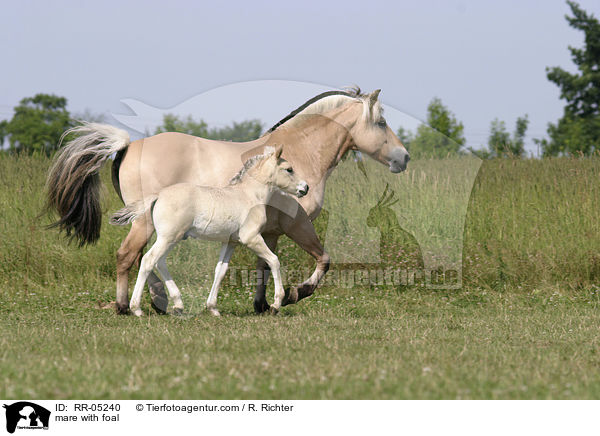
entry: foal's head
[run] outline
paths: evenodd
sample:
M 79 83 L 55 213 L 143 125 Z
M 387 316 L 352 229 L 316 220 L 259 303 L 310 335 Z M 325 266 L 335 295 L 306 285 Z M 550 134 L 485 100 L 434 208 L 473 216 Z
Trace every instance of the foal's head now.
M 297 175 L 289 162 L 281 157 L 283 149 L 282 144 L 275 147 L 267 146 L 264 150 L 263 157 L 251 171 L 251 175 L 256 179 L 264 183 L 277 188 L 287 193 L 301 197 L 307 194 L 309 189 L 308 184 Z

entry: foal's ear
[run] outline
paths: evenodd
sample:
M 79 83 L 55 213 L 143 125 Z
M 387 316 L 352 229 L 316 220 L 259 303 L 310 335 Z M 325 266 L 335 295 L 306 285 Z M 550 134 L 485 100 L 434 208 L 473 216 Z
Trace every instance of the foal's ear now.
M 277 145 L 275 149 L 275 156 L 278 160 L 281 156 L 283 151 L 283 145 L 279 144 L 281 145 Z

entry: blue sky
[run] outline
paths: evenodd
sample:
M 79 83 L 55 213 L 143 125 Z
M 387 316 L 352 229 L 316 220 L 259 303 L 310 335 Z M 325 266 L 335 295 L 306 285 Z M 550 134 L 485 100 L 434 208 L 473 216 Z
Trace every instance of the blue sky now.
M 7 119 L 20 99 L 42 91 L 68 97 L 70 110 L 126 114 L 132 112 L 120 101 L 128 97 L 159 108 L 170 108 L 217 87 L 255 80 L 298 81 L 333 87 L 356 84 L 367 90 L 382 88 L 381 101 L 412 117 L 424 120 L 428 101 L 437 95 L 465 125 L 468 145 L 476 147 L 486 143 L 490 122 L 495 116 L 506 121 L 511 131 L 518 116 L 528 113 L 531 121 L 527 146 L 534 151 L 531 138 L 544 136 L 547 123 L 558 119 L 563 111 L 557 88 L 545 78 L 545 67 L 559 65 L 572 70 L 567 46 L 581 46 L 582 35 L 568 26 L 564 17 L 569 8 L 564 1 L 426 1 L 415 2 L 343 1 L 266 2 L 218 2 L 14 1 L 4 2 L 0 30 L 3 62 L 0 101 L 0 117 Z M 275 100 L 286 112 L 304 102 L 298 93 L 275 89 L 271 98 L 245 105 L 247 112 L 233 111 L 237 118 L 260 118 L 269 123 L 273 116 L 265 102 Z M 583 8 L 600 16 L 600 2 L 588 0 L 580 2 Z M 198 107 L 195 117 L 213 120 L 210 107 Z M 223 95 L 223 107 L 236 106 L 236 94 Z M 226 124 L 230 119 L 214 120 Z

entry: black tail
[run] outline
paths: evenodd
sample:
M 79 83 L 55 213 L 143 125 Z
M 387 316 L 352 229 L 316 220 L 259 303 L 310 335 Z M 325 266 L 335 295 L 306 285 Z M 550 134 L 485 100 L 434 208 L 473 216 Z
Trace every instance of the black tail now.
M 83 122 L 78 126 L 64 133 L 61 141 L 70 133 L 79 134 L 76 138 L 67 143 L 57 156 L 48 176 L 47 185 L 47 211 L 54 210 L 59 214 L 60 219 L 48 227 L 57 227 L 71 239 L 77 239 L 80 246 L 94 243 L 99 239 L 102 217 L 100 201 L 100 187 L 101 183 L 99 173 L 100 168 L 112 154 L 124 149 L 129 145 L 130 141 L 128 133 L 112 126 L 101 124 Z

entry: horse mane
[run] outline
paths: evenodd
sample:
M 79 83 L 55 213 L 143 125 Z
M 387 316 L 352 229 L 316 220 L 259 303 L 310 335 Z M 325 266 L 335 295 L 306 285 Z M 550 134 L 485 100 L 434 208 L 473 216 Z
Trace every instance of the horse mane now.
M 250 169 L 255 166 L 258 162 L 267 157 L 271 155 L 275 152 L 275 148 L 271 146 L 266 146 L 263 153 L 249 158 L 235 176 L 230 180 L 229 185 L 234 185 L 239 184 Z
M 324 92 L 310 99 L 296 109 L 291 112 L 272 127 L 264 133 L 266 134 L 271 133 L 285 123 L 290 121 L 297 115 L 303 112 L 306 114 L 317 114 L 340 106 L 346 102 L 348 98 L 356 99 L 365 96 L 357 85 L 344 91 L 339 91 L 337 90 Z

